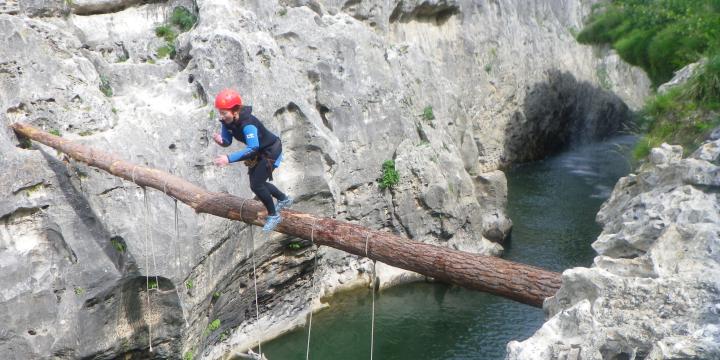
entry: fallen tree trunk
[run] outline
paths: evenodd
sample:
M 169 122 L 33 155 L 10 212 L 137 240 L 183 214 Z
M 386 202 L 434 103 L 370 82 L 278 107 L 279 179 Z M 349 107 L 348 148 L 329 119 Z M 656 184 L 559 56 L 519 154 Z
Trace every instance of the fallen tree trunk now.
M 544 299 L 554 295 L 561 285 L 560 274 L 524 264 L 516 263 L 498 258 L 459 251 L 415 241 L 386 232 L 376 231 L 354 224 L 327 218 L 322 218 L 290 210 L 283 210 L 283 222 L 277 226 L 276 231 L 308 240 L 313 240 L 315 244 L 328 246 L 414 272 L 445 282 L 471 289 L 491 293 L 533 306 L 542 307 Z M 155 188 L 189 205 L 198 213 L 206 213 L 259 226 L 263 225 L 266 212 L 261 202 L 241 198 L 225 193 L 210 192 L 179 177 L 159 170 L 130 163 L 110 154 L 47 133 L 27 125 L 16 123 L 11 126 L 18 134 L 56 149 L 77 160 L 142 186 Z

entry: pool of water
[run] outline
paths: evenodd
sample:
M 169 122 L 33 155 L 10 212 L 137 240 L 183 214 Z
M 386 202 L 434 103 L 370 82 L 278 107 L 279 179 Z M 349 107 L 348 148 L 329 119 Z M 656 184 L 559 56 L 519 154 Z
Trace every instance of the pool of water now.
M 617 179 L 630 171 L 629 154 L 634 138 L 627 136 L 581 147 L 541 161 L 516 166 L 507 171 L 509 192 L 508 213 L 515 224 L 503 258 L 560 272 L 567 268 L 590 265 L 595 254 L 590 246 L 601 230 L 594 220 L 599 207 L 610 194 Z M 414 283 L 385 290 L 376 296 L 376 307 L 374 359 L 504 359 L 506 344 L 512 340 L 522 340 L 532 335 L 545 321 L 542 310 L 492 295 L 437 283 Z M 330 301 L 330 307 L 314 315 L 310 353 L 310 359 L 370 359 L 371 297 L 369 290 L 356 290 L 335 296 Z M 307 328 L 301 328 L 263 345 L 263 350 L 269 359 L 306 359 Z

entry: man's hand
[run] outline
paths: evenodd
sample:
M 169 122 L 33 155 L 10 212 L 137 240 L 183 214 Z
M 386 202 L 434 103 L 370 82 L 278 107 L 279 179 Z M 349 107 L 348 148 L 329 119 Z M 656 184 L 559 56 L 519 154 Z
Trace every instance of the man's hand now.
M 229 163 L 229 161 L 226 155 L 222 155 L 217 157 L 213 160 L 213 161 L 215 165 L 222 167 L 228 165 Z
M 219 145 L 224 146 L 224 143 L 222 137 L 220 133 L 215 133 L 213 136 L 213 140 Z

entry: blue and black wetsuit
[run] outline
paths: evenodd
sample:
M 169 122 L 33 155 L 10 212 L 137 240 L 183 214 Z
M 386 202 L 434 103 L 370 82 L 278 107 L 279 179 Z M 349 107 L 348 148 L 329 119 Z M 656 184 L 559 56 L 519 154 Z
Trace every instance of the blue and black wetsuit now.
M 246 144 L 244 149 L 227 155 L 229 163 L 240 161 L 258 159 L 257 163 L 248 169 L 251 190 L 255 193 L 267 209 L 269 215 L 275 215 L 276 213 L 273 197 L 282 201 L 288 197 L 267 180 L 272 181 L 272 170 L 280 165 L 282 158 L 282 144 L 280 138 L 268 130 L 252 113 L 252 107 L 244 106 L 240 112 L 239 119 L 230 124 L 226 124 L 221 121 L 221 134 L 224 147 L 230 146 L 234 138 Z

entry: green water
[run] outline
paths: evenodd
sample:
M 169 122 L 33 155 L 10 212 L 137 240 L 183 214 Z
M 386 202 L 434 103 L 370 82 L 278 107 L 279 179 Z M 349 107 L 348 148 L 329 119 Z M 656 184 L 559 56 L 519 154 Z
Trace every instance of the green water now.
M 515 167 L 507 172 L 509 189 L 508 212 L 514 223 L 513 232 L 503 258 L 559 271 L 576 266 L 589 266 L 595 254 L 589 245 L 601 231 L 594 221 L 597 210 L 610 193 L 616 181 L 631 169 L 626 157 L 633 141 L 632 137 L 620 137 L 607 142 L 589 145 L 540 161 Z M 545 321 L 542 310 L 491 295 L 442 284 L 416 283 L 383 290 L 376 299 L 375 346 L 373 359 L 504 359 L 506 344 L 512 340 L 522 340 L 532 335 Z M 310 359 L 370 359 L 371 298 L 369 290 L 357 290 L 333 297 L 329 308 L 314 315 L 310 354 Z M 263 350 L 269 359 L 305 359 L 307 336 L 307 328 L 301 328 L 263 345 Z

